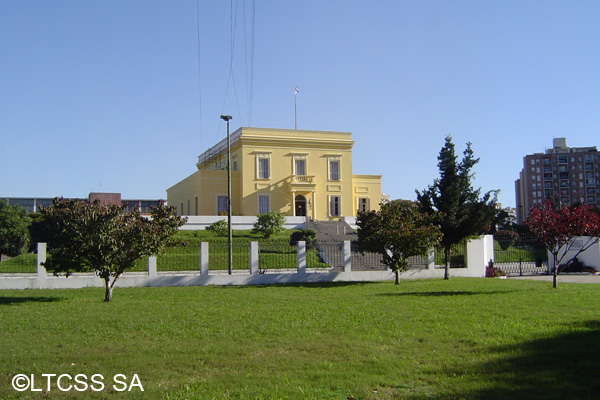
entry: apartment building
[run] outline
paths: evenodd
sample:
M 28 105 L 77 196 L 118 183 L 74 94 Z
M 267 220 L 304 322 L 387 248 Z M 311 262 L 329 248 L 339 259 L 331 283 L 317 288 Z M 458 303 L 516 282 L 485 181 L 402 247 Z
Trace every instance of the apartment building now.
M 552 149 L 548 149 L 543 153 L 537 153 L 524 156 L 524 166 L 515 183 L 517 218 L 517 223 L 524 223 L 530 209 L 540 204 L 547 199 L 552 199 L 561 204 L 566 205 L 581 203 L 587 203 L 596 206 L 600 206 L 600 154 L 596 147 L 567 147 L 565 138 L 554 138 Z
M 352 151 L 354 143 L 349 132 L 274 129 L 242 127 L 230 135 L 232 202 L 232 214 L 251 216 L 271 211 L 279 211 L 288 216 L 305 216 L 317 220 L 334 220 L 344 216 L 355 216 L 358 210 L 378 209 L 382 200 L 381 175 L 354 175 L 352 168 Z M 167 189 L 167 203 L 176 207 L 179 215 L 215 215 L 227 213 L 227 141 L 225 139 L 200 155 L 193 174 Z

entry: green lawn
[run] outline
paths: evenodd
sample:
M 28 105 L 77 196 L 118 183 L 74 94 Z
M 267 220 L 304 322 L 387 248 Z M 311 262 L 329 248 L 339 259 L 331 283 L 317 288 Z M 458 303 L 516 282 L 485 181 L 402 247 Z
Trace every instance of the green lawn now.
M 600 383 L 596 375 L 600 362 L 600 286 L 589 284 L 564 284 L 553 290 L 548 282 L 454 278 L 447 280 L 406 281 L 397 286 L 387 283 L 238 287 L 116 288 L 112 303 L 103 303 L 103 289 L 0 291 L 0 399 L 119 398 L 140 399 L 424 399 L 590 399 L 599 397 Z M 61 392 L 53 385 L 48 393 L 15 392 L 11 385 L 12 377 L 23 372 L 41 379 L 41 374 L 103 374 L 105 391 Z M 136 373 L 145 391 L 115 392 L 112 388 L 112 376 L 121 373 L 131 379 Z

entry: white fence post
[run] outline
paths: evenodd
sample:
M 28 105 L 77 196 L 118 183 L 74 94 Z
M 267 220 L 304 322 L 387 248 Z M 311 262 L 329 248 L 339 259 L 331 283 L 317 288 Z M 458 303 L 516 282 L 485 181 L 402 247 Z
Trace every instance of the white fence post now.
M 157 277 L 157 260 L 156 256 L 149 256 L 147 262 L 148 277 L 153 278 Z
M 259 260 L 259 254 L 258 243 L 257 241 L 253 241 L 249 243 L 249 264 L 250 274 L 258 274 Z
M 351 246 L 351 242 L 347 240 L 343 242 L 343 266 L 344 272 L 351 272 L 351 261 L 352 257 Z
M 297 244 L 297 273 L 302 274 L 306 273 L 306 242 L 304 241 L 298 241 Z
M 205 276 L 203 275 L 208 275 L 209 250 L 209 243 L 207 242 L 201 242 L 199 245 L 199 263 L 200 275 Z
M 435 268 L 435 249 L 433 248 L 428 251 L 428 252 L 426 260 L 427 265 L 427 269 L 432 270 L 436 269 Z
M 47 272 L 45 268 L 42 264 L 46 262 L 46 255 L 47 243 L 37 243 L 37 261 L 36 268 L 38 287 L 43 287 L 45 282 Z

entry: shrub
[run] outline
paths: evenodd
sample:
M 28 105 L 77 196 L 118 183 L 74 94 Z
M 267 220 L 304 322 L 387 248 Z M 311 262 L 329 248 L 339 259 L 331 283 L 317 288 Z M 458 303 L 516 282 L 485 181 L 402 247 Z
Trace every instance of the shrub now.
M 516 232 L 509 230 L 499 230 L 494 236 L 494 240 L 496 240 L 500 246 L 502 250 L 506 250 L 515 243 L 519 236 Z
M 262 234 L 264 238 L 268 238 L 272 235 L 283 231 L 283 226 L 285 222 L 285 216 L 279 212 L 272 211 L 270 212 L 258 215 L 257 221 L 253 227 L 253 233 L 257 233 Z
M 297 230 L 292 233 L 290 237 L 290 241 L 289 242 L 290 246 L 296 246 L 299 241 L 306 241 L 306 247 L 309 249 L 314 247 L 316 243 L 316 232 L 311 229 L 300 229 L 302 230 Z
M 228 225 L 226 221 L 224 220 L 218 220 L 210 225 L 205 229 L 214 232 L 217 236 L 222 237 L 224 237 L 228 235 Z
M 501 277 L 506 276 L 506 273 L 500 269 L 495 267 L 493 261 L 490 260 L 489 264 L 486 268 L 486 277 L 492 277 L 490 278 Z

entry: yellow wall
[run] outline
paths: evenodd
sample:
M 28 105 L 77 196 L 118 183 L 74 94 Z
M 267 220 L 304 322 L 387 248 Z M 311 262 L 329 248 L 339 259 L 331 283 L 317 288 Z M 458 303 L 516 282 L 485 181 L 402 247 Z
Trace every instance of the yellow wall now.
M 236 160 L 238 171 L 233 173 L 237 178 L 233 184 L 233 214 L 248 215 L 258 215 L 259 195 L 269 195 L 270 210 L 277 210 L 289 216 L 295 215 L 294 196 L 303 195 L 307 201 L 306 215 L 319 220 L 337 219 L 330 215 L 330 196 L 337 196 L 341 199 L 340 208 L 340 216 L 355 216 L 357 207 L 357 196 L 368 196 L 371 209 L 375 209 L 381 200 L 381 175 L 352 175 L 352 148 L 354 143 L 351 139 L 351 134 L 347 132 L 332 132 L 250 128 L 241 128 L 231 136 L 240 137 L 232 146 L 232 164 Z M 167 190 L 168 204 L 179 207 L 183 204 L 183 214 L 187 213 L 187 201 L 191 198 L 193 216 L 195 197 L 199 197 L 199 215 L 214 215 L 216 208 L 216 196 L 224 186 L 226 195 L 226 171 L 210 171 L 202 169 Z M 269 158 L 269 178 L 261 179 L 258 175 L 258 162 L 259 158 Z M 332 159 L 339 161 L 339 180 L 331 182 L 329 172 L 329 163 Z M 295 160 L 304 160 L 305 168 L 304 176 L 294 180 Z M 212 168 L 206 163 L 197 165 L 200 168 Z M 211 165 L 223 165 L 216 162 Z
M 227 196 L 227 171 L 199 170 L 178 183 L 167 190 L 167 204 L 176 206 L 178 215 L 217 215 L 217 196 Z M 239 172 L 232 171 L 232 213 L 235 215 L 241 214 L 239 196 L 240 176 Z M 198 203 L 198 211 L 196 214 L 196 200 Z M 188 210 L 188 200 L 190 205 Z

